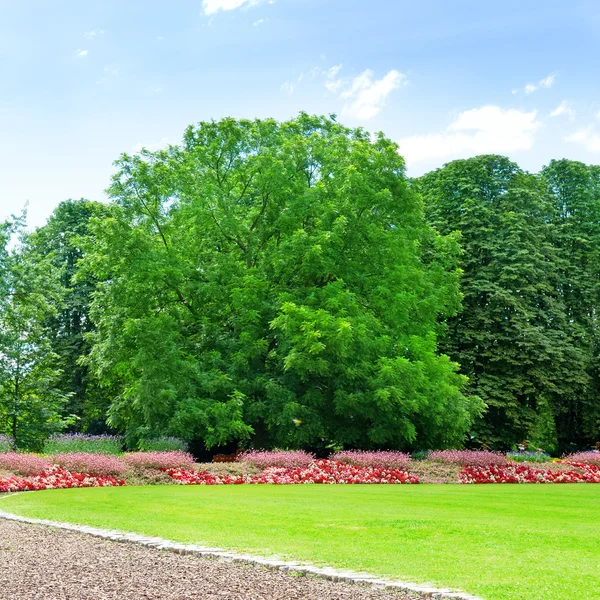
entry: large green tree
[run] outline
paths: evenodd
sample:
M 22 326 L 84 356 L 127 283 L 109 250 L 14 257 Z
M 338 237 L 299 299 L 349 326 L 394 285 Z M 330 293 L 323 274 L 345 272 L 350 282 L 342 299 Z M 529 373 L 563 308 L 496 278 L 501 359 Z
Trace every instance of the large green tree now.
M 551 205 L 545 187 L 536 176 L 527 174 L 505 157 L 487 155 L 465 160 L 455 161 L 423 177 L 416 185 L 424 194 L 425 209 L 430 223 L 443 235 L 456 231 L 461 233 L 463 311 L 449 320 L 442 348 L 461 365 L 461 371 L 470 378 L 470 392 L 480 396 L 488 406 L 485 415 L 475 428 L 476 440 L 504 448 L 526 438 L 550 450 L 556 450 L 556 418 L 566 397 L 572 397 L 586 381 L 584 353 L 572 337 L 566 334 L 568 319 L 562 299 L 557 291 L 560 274 L 560 259 L 553 243 L 553 229 L 550 221 Z
M 583 352 L 588 378 L 573 395 L 565 397 L 559 408 L 559 433 L 562 439 L 584 446 L 600 440 L 600 167 L 569 160 L 553 161 L 541 172 L 550 192 L 553 208 L 551 215 L 554 233 L 554 242 L 561 259 L 559 272 L 560 276 L 558 290 L 568 316 L 565 332 Z
M 90 224 L 92 219 L 102 219 L 108 211 L 105 204 L 82 199 L 64 201 L 55 209 L 45 225 L 39 228 L 30 236 L 28 244 L 38 255 L 47 257 L 49 265 L 63 291 L 60 303 L 44 322 L 47 342 L 58 357 L 61 374 L 56 386 L 69 396 L 69 401 L 65 408 L 65 413 L 77 417 L 72 426 L 74 430 L 98 433 L 104 431 L 110 391 L 103 390 L 85 362 L 90 349 L 87 337 L 93 328 L 89 313 L 89 304 L 97 283 L 89 273 L 80 273 L 78 268 L 79 262 L 83 257 L 84 244 L 93 245 L 93 239 L 87 239 L 91 235 Z
M 205 442 L 207 447 L 245 439 L 262 446 L 440 447 L 461 444 L 481 403 L 461 393 L 466 379 L 456 373 L 456 365 L 437 351 L 438 320 L 456 313 L 459 303 L 457 272 L 453 264 L 456 245 L 452 238 L 440 238 L 425 223 L 419 196 L 409 189 L 396 145 L 380 135 L 374 141 L 365 131 L 346 129 L 332 119 L 303 115 L 284 123 L 267 120 L 200 123 L 186 131 L 183 144 L 163 151 L 121 156 L 110 191 L 113 202 L 108 217 L 96 224 L 95 241 L 84 260 L 85 269 L 101 282 L 94 296 L 92 315 L 96 325 L 90 359 L 103 383 L 121 387 L 109 410 L 111 424 L 126 431 L 130 441 L 165 432 Z
M 1 286 L 0 301 L 0 431 L 13 437 L 18 448 L 40 450 L 47 435 L 63 429 L 68 423 L 63 414 L 64 406 L 68 396 L 58 386 L 60 375 L 60 363 L 50 344 L 48 333 L 44 325 L 62 301 L 62 290 L 49 256 L 39 255 L 29 246 L 27 237 L 22 232 L 24 217 L 5 224 L 0 229 L 0 269 Z

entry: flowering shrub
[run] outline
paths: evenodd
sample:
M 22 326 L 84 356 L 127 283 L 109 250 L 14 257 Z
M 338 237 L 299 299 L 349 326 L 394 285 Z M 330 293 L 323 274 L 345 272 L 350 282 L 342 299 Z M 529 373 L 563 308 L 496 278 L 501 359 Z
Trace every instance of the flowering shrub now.
M 55 455 L 52 459 L 54 463 L 71 472 L 87 473 L 93 475 L 123 475 L 128 469 L 128 465 L 115 456 L 100 454 L 95 454 L 79 452 L 74 452 Z
M 194 463 L 194 459 L 192 455 L 186 452 L 179 451 L 161 452 L 146 452 L 126 453 L 120 459 L 132 467 L 150 469 L 191 468 Z
M 517 462 L 528 462 L 543 463 L 551 461 L 551 456 L 543 452 L 522 451 L 524 452 L 510 452 L 506 455 L 508 459 Z
M 93 454 L 120 454 L 123 446 L 123 439 L 121 436 L 99 435 L 87 435 L 86 434 L 67 434 L 51 436 L 46 442 L 44 446 L 44 453 L 48 454 L 77 453 L 83 452 Z
M 306 467 L 312 463 L 315 459 L 314 455 L 301 450 L 297 451 L 289 451 L 277 450 L 273 451 L 259 450 L 251 450 L 243 453 L 237 458 L 238 461 L 250 464 L 258 468 L 263 469 L 270 467 L 283 467 L 287 468 Z
M 594 451 L 590 451 L 588 452 L 582 452 L 569 455 L 564 458 L 565 461 L 569 463 L 584 463 L 584 464 L 600 466 L 600 452 Z
M 579 463 L 573 464 L 579 471 L 554 471 L 547 469 L 540 469 L 522 465 L 513 465 L 503 466 L 493 465 L 484 467 L 472 466 L 464 466 L 460 474 L 461 483 L 474 484 L 499 483 L 600 483 L 600 467 Z
M 408 467 L 411 461 L 410 455 L 396 451 L 373 451 L 347 450 L 334 453 L 329 460 L 366 467 L 376 466 L 394 469 L 404 469 Z
M 4 453 L 9 452 L 14 448 L 14 439 L 10 436 L 4 434 L 0 434 L 0 453 Z
M 178 451 L 187 452 L 189 448 L 185 441 L 175 437 L 168 437 L 165 436 L 157 438 L 149 439 L 140 441 L 139 446 L 139 450 L 147 452 L 152 451 L 158 451 L 162 452 L 169 451 Z
M 429 456 L 430 460 L 453 464 L 475 466 L 483 467 L 491 465 L 506 465 L 507 461 L 506 457 L 500 453 L 485 451 L 455 450 L 432 451 Z
M 0 453 L 0 468 L 18 474 L 26 476 L 32 475 L 36 475 L 50 468 L 52 464 L 49 460 L 38 455 L 34 454 L 11 452 Z
M 88 474 L 78 473 L 71 473 L 59 467 L 55 466 L 38 475 L 26 478 L 21 478 L 12 476 L 7 478 L 0 478 L 0 492 L 15 492 L 51 489 L 92 487 L 100 487 L 121 486 L 126 484 L 123 480 L 118 480 L 110 476 L 93 476 Z
M 206 471 L 198 472 L 188 469 L 167 469 L 169 476 L 178 483 L 186 485 L 258 484 L 398 484 L 411 484 L 419 483 L 419 478 L 403 470 L 378 467 L 362 467 L 329 460 L 316 460 L 306 467 L 268 467 L 261 473 L 257 475 L 228 475 L 211 474 Z

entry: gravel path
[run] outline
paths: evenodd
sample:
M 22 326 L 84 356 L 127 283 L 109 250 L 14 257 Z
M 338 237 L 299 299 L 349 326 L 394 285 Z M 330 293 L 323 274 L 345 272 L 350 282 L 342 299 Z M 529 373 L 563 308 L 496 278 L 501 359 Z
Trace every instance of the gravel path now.
M 411 596 L 352 584 L 327 581 L 312 577 L 296 576 L 255 566 L 233 563 L 226 563 L 207 558 L 197 558 L 129 544 L 107 541 L 82 534 L 62 531 L 40 526 L 17 523 L 0 519 L 0 599 L 5 600 L 216 600 L 409 600 Z

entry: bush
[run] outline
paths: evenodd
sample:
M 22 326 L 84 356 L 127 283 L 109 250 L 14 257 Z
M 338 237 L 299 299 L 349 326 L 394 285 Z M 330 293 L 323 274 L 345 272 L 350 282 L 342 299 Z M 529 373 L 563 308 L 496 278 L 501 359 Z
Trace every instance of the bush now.
M 335 453 L 330 456 L 330 460 L 365 467 L 380 467 L 392 469 L 404 469 L 408 467 L 411 461 L 410 455 L 397 451 L 373 451 L 348 450 Z
M 508 459 L 517 462 L 526 462 L 543 463 L 550 462 L 551 456 L 543 452 L 536 452 L 526 451 L 524 452 L 511 452 L 506 455 Z
M 0 434 L 0 453 L 4 453 L 12 451 L 14 448 L 14 439 L 10 436 L 4 434 Z
M 169 452 L 146 452 L 126 453 L 121 458 L 124 462 L 132 467 L 147 469 L 166 469 L 189 468 L 194 465 L 194 459 L 192 455 L 186 452 L 178 451 L 173 451 Z
M 507 465 L 507 458 L 501 453 L 486 451 L 453 450 L 432 451 L 429 456 L 429 460 L 454 464 L 472 466 L 476 466 Z
M 411 456 L 412 460 L 416 461 L 420 461 L 427 460 L 429 457 L 430 452 L 425 450 L 420 450 L 422 451 L 416 451 L 411 454 Z
M 56 455 L 64 453 L 78 453 L 95 454 L 116 455 L 121 453 L 124 439 L 120 436 L 104 435 L 89 435 L 76 433 L 78 434 L 67 434 L 51 436 L 46 442 L 44 446 L 44 453 L 49 454 Z
M 563 458 L 570 463 L 582 463 L 584 464 L 600 466 L 600 452 L 596 451 L 589 451 L 587 452 L 582 452 L 571 454 Z
M 154 451 L 164 452 L 167 451 L 175 451 L 188 452 L 188 446 L 186 442 L 180 438 L 163 436 L 163 437 L 156 438 L 145 440 L 141 440 L 139 444 L 139 450 L 147 452 Z
M 263 450 L 251 450 L 243 453 L 237 458 L 238 461 L 249 464 L 258 468 L 263 469 L 274 466 L 290 468 L 301 467 L 306 467 L 315 460 L 315 455 L 301 450 L 295 451 L 275 450 L 271 451 Z
M 47 459 L 34 454 L 11 452 L 0 453 L 0 468 L 23 476 L 38 475 L 51 467 L 52 463 Z
M 53 462 L 68 471 L 93 475 L 123 475 L 128 469 L 128 465 L 115 456 L 105 454 L 76 452 L 71 453 L 62 453 L 52 457 Z

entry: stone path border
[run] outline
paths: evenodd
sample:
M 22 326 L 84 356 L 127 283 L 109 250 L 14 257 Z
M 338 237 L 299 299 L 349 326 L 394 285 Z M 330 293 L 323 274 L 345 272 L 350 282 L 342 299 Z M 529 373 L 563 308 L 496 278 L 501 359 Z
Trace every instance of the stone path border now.
M 230 552 L 214 547 L 206 547 L 179 543 L 158 537 L 151 537 L 129 532 L 123 532 L 54 521 L 24 517 L 0 510 L 0 518 L 18 522 L 44 526 L 82 533 L 118 542 L 128 542 L 184 555 L 211 557 L 228 562 L 240 562 L 262 566 L 271 569 L 317 576 L 328 580 L 370 585 L 379 589 L 394 590 L 416 594 L 423 598 L 441 600 L 482 600 L 481 598 L 461 592 L 425 586 L 407 582 L 378 578 L 369 574 L 293 562 L 276 560 L 250 555 Z

